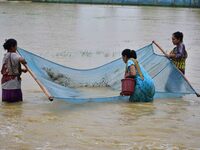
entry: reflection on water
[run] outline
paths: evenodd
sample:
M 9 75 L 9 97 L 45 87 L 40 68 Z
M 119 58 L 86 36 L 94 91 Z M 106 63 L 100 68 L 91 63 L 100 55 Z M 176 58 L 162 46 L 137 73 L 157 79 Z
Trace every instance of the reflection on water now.
M 0 149 L 93 149 L 190 149 L 199 148 L 200 133 L 199 129 L 200 107 L 199 99 L 194 96 L 189 96 L 179 99 L 171 99 L 157 100 L 152 103 L 138 103 L 120 102 L 98 103 L 73 104 L 60 101 L 49 102 L 37 85 L 28 75 L 23 75 L 23 84 L 24 102 L 17 104 L 0 103 Z M 200 91 L 199 64 L 199 59 L 200 9 L 176 8 L 123 6 L 85 5 L 48 4 L 44 3 L 14 2 L 5 2 L 0 4 L 0 27 L 1 35 L 0 40 L 2 44 L 5 38 L 13 37 L 17 39 L 20 47 L 24 48 L 51 60 L 69 66 L 79 68 L 90 68 L 101 65 L 119 57 L 123 48 L 132 48 L 136 49 L 148 44 L 153 40 L 157 40 L 166 50 L 174 48 L 171 42 L 171 35 L 174 31 L 179 30 L 183 32 L 185 36 L 184 40 L 189 54 L 186 70 L 186 75 L 197 90 Z M 0 51 L 2 59 L 4 51 Z

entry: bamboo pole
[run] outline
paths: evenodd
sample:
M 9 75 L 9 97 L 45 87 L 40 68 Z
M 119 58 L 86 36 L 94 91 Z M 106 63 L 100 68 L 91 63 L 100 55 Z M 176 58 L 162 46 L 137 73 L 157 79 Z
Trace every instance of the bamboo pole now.
M 23 64 L 24 66 L 30 74 L 40 87 L 46 96 L 47 96 L 50 101 L 53 101 L 53 97 L 51 96 L 47 90 L 40 82 L 36 77 L 32 71 L 30 70 L 26 64 Z
M 179 71 L 186 81 L 195 92 L 196 96 L 199 97 L 200 97 L 200 94 L 196 92 L 194 88 L 192 86 L 189 81 L 181 71 L 177 68 L 178 72 Z M 171 61 L 171 60 L 168 56 L 166 52 L 161 48 L 159 44 L 154 41 L 151 42 L 156 45 L 161 52 Z

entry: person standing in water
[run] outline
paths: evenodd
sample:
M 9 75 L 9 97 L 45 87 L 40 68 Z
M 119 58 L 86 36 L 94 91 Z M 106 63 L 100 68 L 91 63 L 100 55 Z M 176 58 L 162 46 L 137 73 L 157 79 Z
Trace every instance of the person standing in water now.
M 135 51 L 134 50 L 126 49 L 122 51 L 122 58 L 124 62 L 126 65 L 125 78 L 133 78 L 135 81 L 135 89 L 129 99 L 132 102 L 148 102 L 153 101 L 153 99 L 155 92 L 155 87 L 153 81 L 153 80 L 148 74 L 142 66 L 142 65 L 139 64 L 137 60 L 137 55 Z
M 178 32 L 173 33 L 172 36 L 172 43 L 176 46 L 168 55 L 169 58 L 172 59 L 173 62 L 180 71 L 184 74 L 185 74 L 185 63 L 188 55 L 186 49 L 185 50 L 185 45 L 183 43 L 183 33 L 178 31 Z
M 8 39 L 3 45 L 4 49 L 7 50 L 7 54 L 6 52 L 3 58 L 1 73 L 2 75 L 1 83 L 2 87 L 2 101 L 5 102 L 16 102 L 23 101 L 21 87 L 21 77 L 20 77 L 22 72 L 27 72 L 27 70 L 21 68 L 21 64 L 26 64 L 26 63 L 25 59 L 18 54 L 16 53 L 17 47 L 17 41 L 14 39 Z

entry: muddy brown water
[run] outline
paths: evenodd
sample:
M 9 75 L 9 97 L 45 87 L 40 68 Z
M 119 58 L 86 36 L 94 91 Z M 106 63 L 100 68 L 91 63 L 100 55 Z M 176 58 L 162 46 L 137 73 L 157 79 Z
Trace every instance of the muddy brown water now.
M 17 104 L 0 104 L 0 149 L 38 149 L 68 149 L 73 150 L 86 149 L 84 150 L 117 149 L 127 150 L 136 149 L 200 149 L 200 100 L 193 95 L 186 96 L 179 99 L 168 99 L 156 100 L 152 103 L 134 103 L 122 102 L 94 103 L 74 104 L 56 100 L 50 103 L 29 74 L 22 75 L 23 81 L 22 87 L 24 96 L 24 102 Z M 3 45 L 4 39 L 12 37 L 17 39 L 18 46 L 56 62 L 68 66 L 78 68 L 93 68 L 120 57 L 120 52 L 125 48 L 130 48 L 137 49 L 151 43 L 152 40 L 156 40 L 167 51 L 173 48 L 171 41 L 171 35 L 174 31 L 181 30 L 184 34 L 184 42 L 187 48 L 189 56 L 187 60 L 186 75 L 196 90 L 200 92 L 200 71 L 199 67 L 200 43 L 200 9 L 157 7 L 148 7 L 128 6 L 94 5 L 62 4 L 55 4 L 23 2 L 0 2 L 0 41 Z M 3 52 L 3 48 L 1 48 L 0 55 L 2 60 Z

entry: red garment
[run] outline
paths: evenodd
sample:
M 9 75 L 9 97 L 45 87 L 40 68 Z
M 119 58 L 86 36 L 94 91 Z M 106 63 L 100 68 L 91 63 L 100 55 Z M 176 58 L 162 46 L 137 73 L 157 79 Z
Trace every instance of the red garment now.
M 9 72 L 6 66 L 6 64 L 3 64 L 1 71 L 2 76 L 3 75 L 1 80 L 1 84 L 2 84 L 8 81 L 15 79 L 17 76 L 18 75 L 9 75 Z

